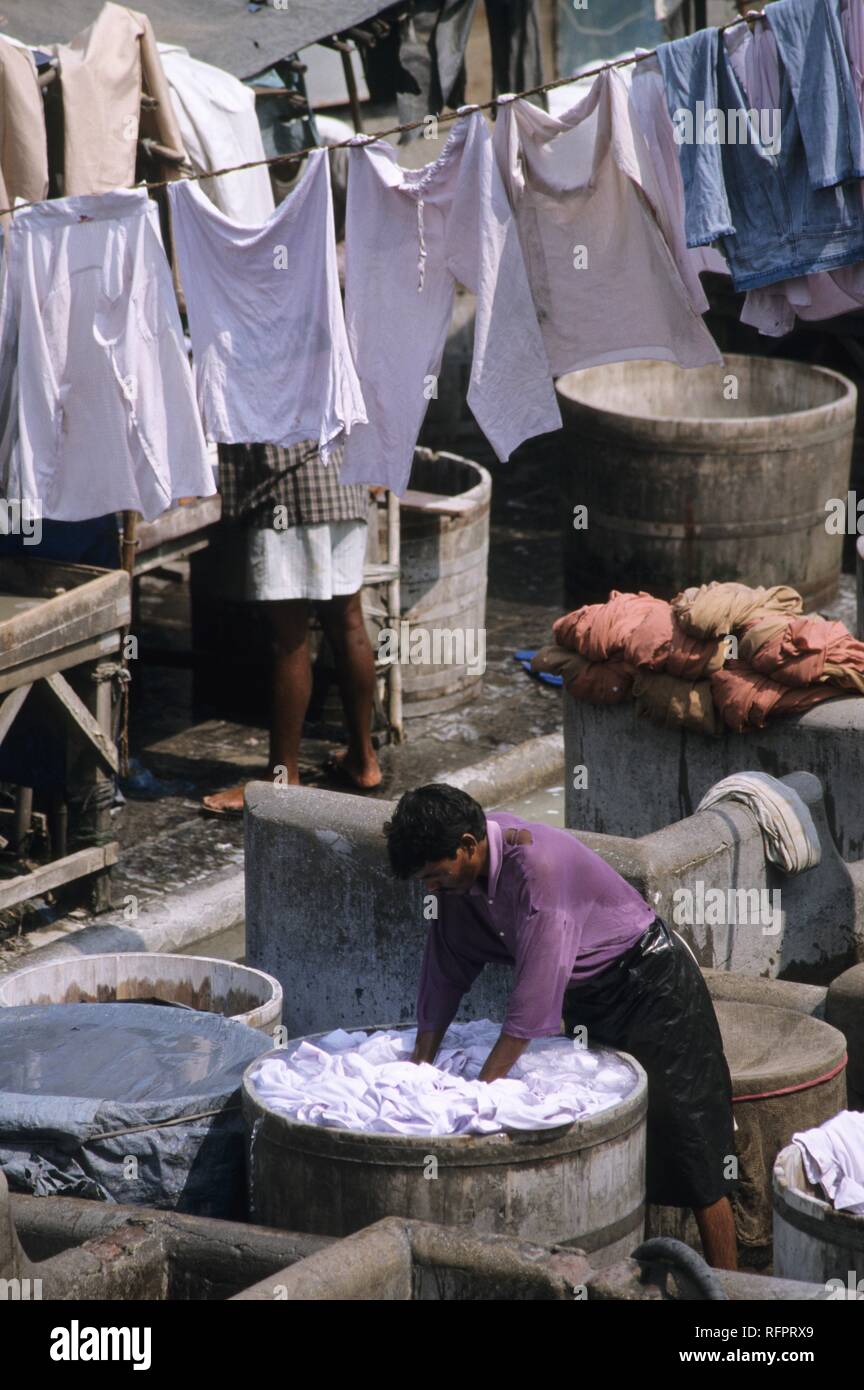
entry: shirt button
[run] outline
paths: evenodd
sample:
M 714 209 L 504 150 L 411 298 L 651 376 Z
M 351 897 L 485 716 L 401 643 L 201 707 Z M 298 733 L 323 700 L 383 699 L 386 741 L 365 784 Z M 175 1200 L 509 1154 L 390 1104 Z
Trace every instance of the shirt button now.
M 502 931 L 503 932 L 499 932 L 499 937 L 504 937 L 504 932 Z

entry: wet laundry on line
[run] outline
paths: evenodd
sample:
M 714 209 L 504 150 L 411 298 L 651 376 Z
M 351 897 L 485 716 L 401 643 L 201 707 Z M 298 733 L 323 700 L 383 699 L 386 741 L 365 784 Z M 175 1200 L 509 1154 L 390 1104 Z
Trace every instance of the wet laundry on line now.
M 428 403 L 435 394 L 458 281 L 477 296 L 474 342 L 467 401 L 480 427 L 503 462 L 521 442 L 562 426 L 549 366 L 532 299 L 515 222 L 493 154 L 491 132 L 481 111 L 462 108 L 439 158 L 417 171 L 399 167 L 394 150 L 386 143 L 356 136 L 350 152 L 346 229 L 346 318 L 350 346 L 359 375 L 369 423 L 353 430 L 347 442 L 341 482 L 386 485 L 401 496 L 407 488 L 416 443 Z
M 39 500 L 44 517 L 60 521 L 83 521 L 116 510 L 135 510 L 150 521 L 182 497 L 213 495 L 215 481 L 199 418 L 171 274 L 162 243 L 157 206 L 143 189 L 123 189 L 107 194 L 56 199 L 19 210 L 6 232 L 0 296 L 0 495 Z
M 531 288 L 553 375 L 632 358 L 673 361 L 684 367 L 704 366 L 724 360 L 701 317 L 705 295 L 682 279 L 663 228 L 664 206 L 646 141 L 630 118 L 627 86 L 615 70 L 599 74 L 585 98 L 559 118 L 545 113 L 523 99 L 500 100 L 493 138 L 496 157 L 516 219 Z
M 194 181 L 172 182 L 168 188 L 178 263 L 187 305 L 198 400 L 208 439 L 222 444 L 268 443 L 286 447 L 313 438 L 324 456 L 367 417 L 355 368 L 348 349 L 338 276 L 328 157 L 324 149 L 310 152 L 301 180 L 265 222 L 246 226 L 219 212 Z M 376 323 L 391 325 L 376 309 Z
M 536 1130 L 562 1126 L 617 1105 L 637 1084 L 632 1065 L 608 1049 L 588 1049 L 563 1036 L 534 1040 L 506 1078 L 487 1083 L 476 1079 L 501 1030 L 498 1024 L 485 1020 L 450 1026 L 434 1066 L 410 1062 L 417 1030 L 348 1033 L 340 1028 L 320 1038 L 304 1040 L 283 1056 L 267 1055 L 250 1075 L 258 1099 L 293 1121 L 347 1130 L 412 1135 L 488 1134 L 506 1130 Z

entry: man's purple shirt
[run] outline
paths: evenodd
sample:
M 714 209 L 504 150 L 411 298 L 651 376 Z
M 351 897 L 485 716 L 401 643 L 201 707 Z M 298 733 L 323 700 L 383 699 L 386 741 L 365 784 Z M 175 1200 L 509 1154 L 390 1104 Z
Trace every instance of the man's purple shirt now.
M 632 946 L 656 917 L 641 895 L 599 856 L 567 831 L 525 821 L 506 812 L 487 814 L 489 851 L 488 880 L 479 880 L 467 894 L 439 893 L 437 920 L 430 923 L 418 995 L 418 1027 L 422 1032 L 446 1028 L 455 1016 L 463 996 L 488 961 L 514 965 L 515 978 L 502 1028 L 508 1035 L 528 1039 L 559 1033 L 565 989 L 599 972 Z M 507 830 L 528 830 L 531 844 L 506 843 Z

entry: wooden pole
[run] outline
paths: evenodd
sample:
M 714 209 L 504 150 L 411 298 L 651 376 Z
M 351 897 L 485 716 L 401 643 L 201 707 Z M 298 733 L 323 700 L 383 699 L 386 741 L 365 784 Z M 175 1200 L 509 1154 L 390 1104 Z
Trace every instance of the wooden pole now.
M 352 63 L 352 54 L 350 48 L 344 46 L 339 49 L 346 83 L 354 128 L 357 133 L 362 133 L 364 128 L 355 76 Z
M 388 599 L 387 604 L 389 620 L 398 633 L 401 616 L 401 584 L 399 570 L 401 562 L 400 505 L 397 495 L 388 490 L 387 495 L 388 546 L 387 561 L 391 566 L 395 566 L 395 576 L 388 581 Z M 390 665 L 388 687 L 388 716 L 391 738 L 394 743 L 402 743 L 404 734 L 403 724 L 401 666 L 398 659 Z

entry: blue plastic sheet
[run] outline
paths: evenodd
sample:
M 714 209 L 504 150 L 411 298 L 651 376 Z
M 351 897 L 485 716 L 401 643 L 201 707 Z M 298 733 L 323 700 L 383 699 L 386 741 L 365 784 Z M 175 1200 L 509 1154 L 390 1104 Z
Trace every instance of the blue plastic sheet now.
M 215 1014 L 145 1005 L 112 1003 L 26 1006 L 0 1009 L 0 1166 L 13 1190 L 39 1195 L 74 1195 L 234 1219 L 245 1216 L 243 1127 L 238 1093 L 246 1065 L 272 1045 L 267 1037 L 247 1026 Z

